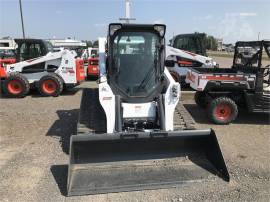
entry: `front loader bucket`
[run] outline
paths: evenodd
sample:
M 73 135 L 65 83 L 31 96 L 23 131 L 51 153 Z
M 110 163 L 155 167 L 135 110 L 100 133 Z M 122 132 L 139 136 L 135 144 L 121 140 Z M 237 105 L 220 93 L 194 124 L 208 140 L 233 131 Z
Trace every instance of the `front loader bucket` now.
M 82 195 L 115 192 L 172 187 L 189 182 L 216 179 L 216 175 L 229 182 L 229 175 L 215 134 L 213 130 L 194 130 L 192 131 L 156 132 L 155 133 L 103 134 L 76 135 L 71 137 L 70 160 L 68 175 L 67 192 L 69 196 L 74 195 Z

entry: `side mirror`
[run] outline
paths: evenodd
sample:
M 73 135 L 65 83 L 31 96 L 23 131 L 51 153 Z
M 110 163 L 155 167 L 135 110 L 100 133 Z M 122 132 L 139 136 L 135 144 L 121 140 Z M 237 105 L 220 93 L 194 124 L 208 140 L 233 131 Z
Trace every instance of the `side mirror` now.
M 174 67 L 175 65 L 175 61 L 171 60 L 165 60 L 165 66 L 168 67 Z

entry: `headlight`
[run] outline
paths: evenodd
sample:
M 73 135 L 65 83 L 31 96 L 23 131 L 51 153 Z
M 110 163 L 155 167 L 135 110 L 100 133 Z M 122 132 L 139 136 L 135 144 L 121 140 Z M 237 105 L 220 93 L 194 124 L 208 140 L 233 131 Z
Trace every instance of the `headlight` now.
M 172 93 L 173 97 L 178 97 L 179 91 L 179 89 L 177 85 L 173 85 L 171 91 L 172 89 Z

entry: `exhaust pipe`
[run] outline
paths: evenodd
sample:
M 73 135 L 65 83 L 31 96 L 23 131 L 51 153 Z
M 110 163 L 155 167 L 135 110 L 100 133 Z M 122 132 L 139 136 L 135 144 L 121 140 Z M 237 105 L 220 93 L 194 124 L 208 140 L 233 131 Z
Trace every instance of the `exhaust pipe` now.
M 71 137 L 70 148 L 70 160 L 69 164 L 67 190 L 68 196 L 106 193 L 148 189 L 155 189 L 179 186 L 177 185 L 191 182 L 215 179 L 217 176 L 228 182 L 230 177 L 225 163 L 215 134 L 213 130 L 191 130 L 189 131 L 155 132 L 144 133 L 146 132 L 106 134 L 75 135 Z

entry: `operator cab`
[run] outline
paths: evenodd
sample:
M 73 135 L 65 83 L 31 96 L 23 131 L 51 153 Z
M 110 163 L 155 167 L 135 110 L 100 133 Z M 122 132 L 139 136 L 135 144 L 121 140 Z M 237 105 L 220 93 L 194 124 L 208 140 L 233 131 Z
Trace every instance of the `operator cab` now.
M 165 35 L 166 26 L 158 24 L 157 25 L 133 24 L 118 24 L 114 23 L 109 25 L 108 44 L 109 53 L 107 62 L 108 82 L 115 94 L 120 95 L 125 102 L 141 102 L 152 101 L 162 90 L 165 84 L 165 80 L 163 75 L 164 71 L 165 51 L 164 45 L 165 43 L 164 35 Z
M 53 52 L 53 47 L 51 43 L 47 41 L 39 39 L 15 39 L 15 41 L 17 45 L 15 52 L 16 57 L 16 61 L 19 62 L 31 59 L 40 57 L 45 55 L 49 52 Z
M 191 52 L 197 54 L 205 56 L 207 56 L 206 49 L 206 34 L 204 33 L 193 33 L 191 34 L 180 34 L 176 36 L 172 39 L 169 41 L 171 42 L 170 45 L 175 48 Z

